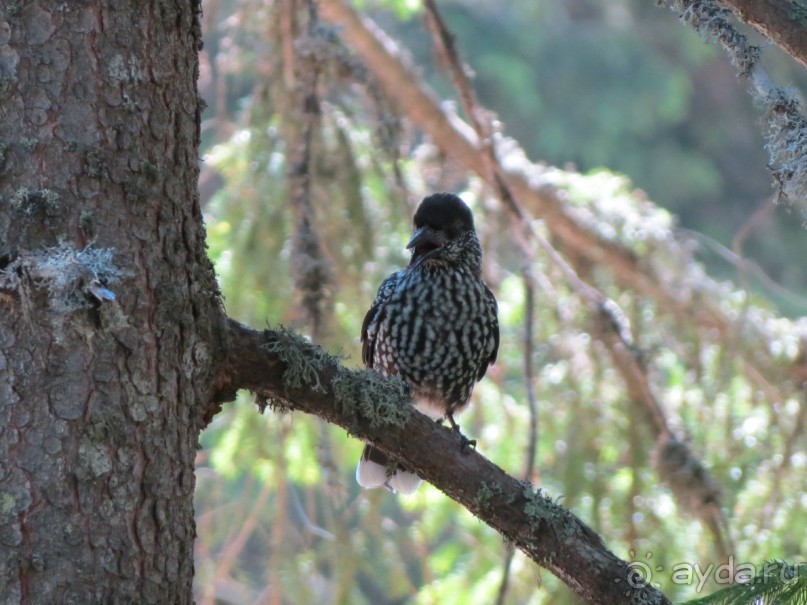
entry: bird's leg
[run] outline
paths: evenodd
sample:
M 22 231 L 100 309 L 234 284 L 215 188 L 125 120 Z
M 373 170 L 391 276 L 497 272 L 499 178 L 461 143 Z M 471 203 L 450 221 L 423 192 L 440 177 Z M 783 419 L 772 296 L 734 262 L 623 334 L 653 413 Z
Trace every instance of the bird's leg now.
M 460 432 L 460 428 L 454 419 L 452 413 L 448 412 L 446 415 L 446 419 L 448 420 L 451 426 L 452 430 L 459 434 L 461 446 L 461 451 L 466 454 L 469 448 L 476 448 L 477 441 L 474 438 L 473 440 L 469 439 Z

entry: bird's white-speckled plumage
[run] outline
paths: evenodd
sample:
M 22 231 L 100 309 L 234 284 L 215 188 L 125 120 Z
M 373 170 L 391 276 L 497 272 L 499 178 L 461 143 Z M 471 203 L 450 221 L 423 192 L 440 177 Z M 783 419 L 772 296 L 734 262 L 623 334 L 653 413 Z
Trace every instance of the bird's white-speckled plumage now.
M 422 246 L 416 245 L 409 265 L 387 277 L 381 285 L 362 325 L 362 357 L 366 366 L 386 375 L 399 375 L 407 385 L 416 408 L 434 420 L 452 419 L 469 404 L 473 388 L 496 358 L 499 341 L 496 299 L 481 278 L 482 250 L 475 232 L 471 212 L 458 197 L 448 194 L 435 194 L 422 202 L 415 215 L 413 241 L 423 242 Z M 414 491 L 420 482 L 417 476 L 401 468 L 368 444 L 357 469 L 357 480 L 364 487 L 384 487 L 403 492 Z

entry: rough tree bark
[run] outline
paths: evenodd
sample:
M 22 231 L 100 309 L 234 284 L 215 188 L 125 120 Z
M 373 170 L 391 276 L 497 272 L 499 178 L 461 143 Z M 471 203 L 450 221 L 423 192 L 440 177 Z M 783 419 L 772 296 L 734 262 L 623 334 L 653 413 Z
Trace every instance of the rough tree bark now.
M 117 0 L 98 3 L 70 0 L 62 2 L 0 2 L 0 431 L 0 601 L 4 603 L 192 603 L 194 458 L 207 404 L 214 394 L 212 377 L 221 317 L 214 274 L 206 253 L 197 190 L 199 105 L 195 85 L 200 33 L 197 2 L 136 2 Z
M 803 66 L 807 69 L 807 8 L 801 3 L 794 2 L 790 0 L 718 0 L 718 3 L 732 9 L 739 18 L 752 26 L 765 36 L 769 38 L 781 47 Z

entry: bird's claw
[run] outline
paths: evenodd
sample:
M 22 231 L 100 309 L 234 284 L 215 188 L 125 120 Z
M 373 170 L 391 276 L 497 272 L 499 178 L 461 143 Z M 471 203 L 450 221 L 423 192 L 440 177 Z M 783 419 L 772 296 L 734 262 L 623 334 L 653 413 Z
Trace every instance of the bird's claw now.
M 446 418 L 449 422 L 451 426 L 451 430 L 455 432 L 459 435 L 460 439 L 460 448 L 462 453 L 467 454 L 470 448 L 476 449 L 477 440 L 473 439 L 474 440 L 469 439 L 460 432 L 460 427 L 456 422 L 451 414 L 447 414 Z

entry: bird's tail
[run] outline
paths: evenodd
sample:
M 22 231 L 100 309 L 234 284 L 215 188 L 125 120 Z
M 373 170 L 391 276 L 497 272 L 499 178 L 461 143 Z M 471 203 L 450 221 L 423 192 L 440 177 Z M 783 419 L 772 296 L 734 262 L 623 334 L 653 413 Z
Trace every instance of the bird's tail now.
M 402 469 L 384 453 L 370 445 L 365 445 L 364 449 L 356 470 L 356 479 L 359 485 L 366 489 L 384 487 L 393 492 L 399 492 L 407 495 L 415 492 L 422 481 L 418 476 Z

